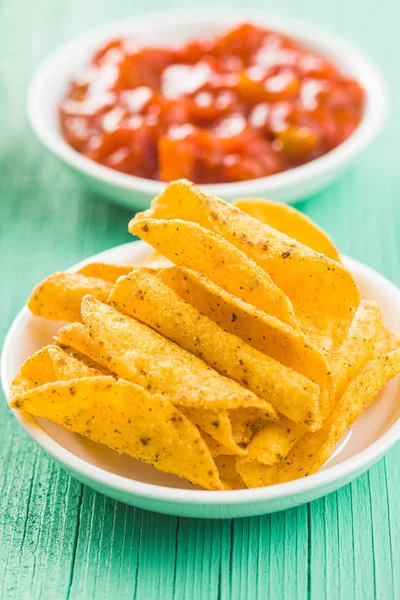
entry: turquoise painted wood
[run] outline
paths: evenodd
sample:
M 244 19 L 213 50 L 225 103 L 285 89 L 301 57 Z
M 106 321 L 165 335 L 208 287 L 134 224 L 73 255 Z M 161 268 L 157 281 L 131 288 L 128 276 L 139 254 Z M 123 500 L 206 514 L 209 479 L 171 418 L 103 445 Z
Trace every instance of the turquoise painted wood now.
M 132 598 L 151 600 L 306 599 L 400 599 L 400 446 L 356 482 L 321 500 L 284 513 L 236 521 L 195 521 L 148 513 L 115 502 L 88 489 L 66 475 L 41 452 L 20 429 L 1 398 L 0 409 L 0 599 L 77 599 Z M 127 0 L 34 0 L 3 0 L 0 9 L 0 258 L 1 271 L 0 324 L 2 338 L 18 309 L 22 306 L 33 284 L 54 270 L 60 270 L 89 255 L 131 239 L 125 227 L 131 214 L 84 190 L 76 180 L 39 146 L 27 124 L 24 107 L 27 82 L 35 67 L 54 47 L 90 27 L 143 10 L 143 6 Z M 400 227 L 399 108 L 398 29 L 400 5 L 396 0 L 383 0 L 373 4 L 360 0 L 325 2 L 314 0 L 254 0 L 245 4 L 313 21 L 344 34 L 370 54 L 384 72 L 392 95 L 392 116 L 383 136 L 363 157 L 356 168 L 320 196 L 302 203 L 299 207 L 328 230 L 345 253 L 362 260 L 400 285 L 400 243 L 397 233 Z M 185 6 L 188 2 L 156 0 L 149 9 Z M 239 0 L 219 3 L 240 8 Z M 215 5 L 211 0 L 203 0 L 202 5 Z

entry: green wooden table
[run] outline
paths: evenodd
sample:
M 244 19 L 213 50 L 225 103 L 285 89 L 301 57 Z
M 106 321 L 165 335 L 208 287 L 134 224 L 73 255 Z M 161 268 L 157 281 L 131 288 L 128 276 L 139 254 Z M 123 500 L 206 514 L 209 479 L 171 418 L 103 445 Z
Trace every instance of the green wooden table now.
M 400 598 L 400 446 L 354 483 L 325 498 L 294 510 L 247 520 L 202 522 L 153 514 L 123 505 L 95 493 L 64 474 L 23 432 L 1 398 L 0 409 L 0 599 L 163 599 L 304 599 Z M 29 129 L 25 113 L 26 85 L 35 67 L 54 47 L 88 28 L 144 9 L 130 0 L 35 0 L 3 0 L 0 7 L 0 252 L 1 275 L 0 319 L 1 339 L 35 283 L 52 271 L 60 270 L 96 252 L 130 240 L 126 227 L 130 213 L 88 192 L 41 147 Z M 253 0 L 253 5 L 319 23 L 348 37 L 370 54 L 384 72 L 391 91 L 393 111 L 385 133 L 348 174 L 323 194 L 301 204 L 300 208 L 327 229 L 345 253 L 365 262 L 400 285 L 400 242 L 396 232 L 400 229 L 399 107 L 398 30 L 400 7 L 398 0 L 383 0 L 373 4 L 360 0 L 325 2 L 314 0 Z M 187 1 L 153 1 L 150 9 L 187 6 Z M 240 1 L 219 2 L 240 8 Z M 216 3 L 203 0 L 202 5 Z

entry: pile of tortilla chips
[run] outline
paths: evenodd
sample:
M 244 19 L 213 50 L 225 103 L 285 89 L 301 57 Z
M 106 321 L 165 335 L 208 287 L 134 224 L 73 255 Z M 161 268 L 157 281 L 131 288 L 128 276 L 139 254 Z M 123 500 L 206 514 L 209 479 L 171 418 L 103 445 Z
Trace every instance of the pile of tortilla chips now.
M 129 230 L 150 244 L 156 251 L 145 265 L 89 264 L 76 273 L 56 273 L 35 287 L 27 304 L 34 315 L 69 323 L 61 327 L 53 344 L 39 350 L 23 364 L 9 391 L 11 407 L 56 422 L 70 430 L 207 489 L 222 490 L 271 485 L 313 474 L 329 457 L 339 439 L 391 378 L 400 371 L 400 345 L 397 337 L 386 328 L 378 304 L 361 300 L 356 284 L 328 236 L 309 219 L 289 206 L 256 199 L 240 199 L 232 205 L 201 192 L 195 185 L 184 180 L 172 182 L 144 213 L 138 214 L 129 225 Z

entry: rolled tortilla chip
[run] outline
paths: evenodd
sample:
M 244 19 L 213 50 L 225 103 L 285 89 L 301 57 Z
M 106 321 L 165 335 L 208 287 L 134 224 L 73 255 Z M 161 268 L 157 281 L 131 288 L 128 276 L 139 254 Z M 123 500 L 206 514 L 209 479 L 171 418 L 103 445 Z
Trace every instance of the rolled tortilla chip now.
M 230 418 L 230 413 L 235 413 L 234 409 L 230 411 L 219 409 L 218 411 L 205 408 L 189 408 L 185 409 L 181 406 L 182 410 L 190 420 L 220 443 L 227 447 L 236 454 L 244 454 L 244 450 L 238 446 L 233 436 Z M 78 353 L 84 356 L 89 356 L 92 361 L 102 361 L 101 367 L 113 375 L 113 372 L 104 366 L 107 362 L 103 346 L 97 346 L 93 338 L 89 336 L 88 328 L 81 323 L 74 323 L 60 329 L 58 339 L 59 343 L 64 343 L 77 349 Z M 147 387 L 149 383 L 137 369 L 120 370 L 119 362 L 117 362 L 114 375 L 124 373 L 125 378 L 133 383 Z M 153 393 L 160 393 L 174 403 L 177 399 L 177 391 L 170 385 L 163 390 L 161 379 L 158 386 L 152 386 L 149 391 Z M 257 403 L 265 403 L 256 398 Z M 270 418 L 276 418 L 274 413 Z M 267 404 L 267 415 L 269 409 Z M 157 368 L 155 364 L 153 370 Z M 178 390 L 182 389 L 182 385 Z
M 268 423 L 256 434 L 247 447 L 247 456 L 249 460 L 256 460 L 265 465 L 272 465 L 277 463 L 286 458 L 292 448 L 305 433 L 305 429 L 301 426 L 283 416 L 275 423 Z
M 96 370 L 100 374 L 111 376 L 115 376 L 110 370 L 94 360 L 87 355 L 72 347 L 58 342 L 58 347 L 71 357 L 76 359 L 88 367 Z M 75 325 L 83 325 L 79 323 L 74 324 Z
M 182 298 L 218 324 L 225 330 L 235 335 L 254 348 L 300 373 L 319 385 L 320 389 L 320 406 L 322 418 L 326 419 L 332 413 L 334 402 L 334 382 L 331 372 L 331 368 L 322 352 L 306 338 L 302 332 L 295 330 L 275 317 L 271 316 L 227 292 L 207 278 L 192 270 L 179 267 L 174 267 L 160 271 L 159 277 Z
M 385 326 L 379 334 L 375 342 L 375 348 L 374 355 L 379 356 L 382 354 L 386 354 L 400 348 L 400 337 Z
M 132 231 L 136 222 L 146 218 L 165 219 L 170 219 L 177 218 L 188 221 L 193 221 L 201 225 L 206 228 L 208 227 L 208 219 L 201 209 L 199 201 L 193 201 L 193 197 L 200 198 L 205 195 L 196 185 L 185 179 L 181 179 L 169 183 L 160 194 L 151 203 L 150 207 L 143 212 L 137 213 L 133 219 L 129 222 L 129 231 Z
M 35 353 L 23 363 L 17 375 L 12 382 L 9 393 L 9 400 L 29 390 L 51 382 L 99 375 L 100 373 L 94 369 L 90 368 L 76 359 L 63 352 L 59 347 L 52 345 L 48 345 Z
M 184 301 L 157 277 L 144 270 L 135 270 L 129 276 L 119 279 L 110 297 L 110 303 L 114 305 L 122 312 L 132 315 L 161 333 L 201 359 L 221 373 L 226 374 L 272 404 L 280 412 L 311 430 L 321 427 L 322 421 L 319 399 L 320 393 L 319 386 L 300 374 L 265 355 L 224 330 L 196 309 Z
M 112 282 L 94 277 L 86 277 L 85 275 L 77 273 L 55 273 L 47 278 L 36 286 L 32 292 L 27 304 L 32 314 L 51 320 L 72 322 L 81 320 L 80 308 L 82 299 L 86 294 L 91 294 L 101 301 L 106 301 L 113 286 Z
M 377 356 L 380 352 L 376 353 L 376 346 L 378 338 L 382 339 L 383 333 L 386 329 L 384 325 L 381 310 L 379 306 L 376 302 L 363 300 L 358 308 L 354 319 L 347 335 L 342 345 L 330 358 L 333 376 L 336 383 L 336 394 L 337 398 L 341 397 L 345 390 L 361 371 L 369 360 Z
M 88 367 L 75 358 L 71 357 L 58 347 L 49 345 L 38 351 L 24 362 L 18 374 L 12 383 L 9 394 L 10 401 L 14 398 L 21 396 L 24 392 L 44 385 L 51 382 L 60 381 L 67 381 L 78 378 L 87 377 L 95 377 L 102 374 L 96 370 Z M 228 426 L 228 433 L 236 454 L 243 454 L 246 452 L 238 447 L 233 440 L 232 435 L 229 418 L 227 411 L 222 411 L 222 416 L 215 411 L 213 420 L 210 415 L 209 420 L 217 430 L 219 435 L 225 431 L 223 426 L 226 420 Z M 230 450 L 220 445 L 221 449 L 229 454 Z M 192 412 L 197 416 L 196 411 Z M 202 420 L 205 421 L 204 415 Z
M 243 448 L 238 445 L 237 441 L 234 437 L 231 423 L 230 414 L 243 409 L 238 409 L 230 411 L 226 410 L 215 411 L 211 410 L 187 408 L 181 407 L 181 410 L 189 420 L 218 442 L 222 446 L 228 449 L 229 453 L 231 452 L 237 455 L 246 455 L 247 453 Z
M 208 216 L 210 228 L 243 252 L 270 275 L 272 279 L 289 298 L 302 327 L 326 350 L 337 347 L 342 343 L 351 323 L 360 301 L 360 295 L 354 279 L 344 266 L 314 251 L 232 206 L 214 197 L 208 196 L 201 199 L 202 208 Z
M 88 328 L 82 323 L 75 322 L 65 326 L 59 330 L 55 340 L 61 347 L 72 347 L 74 350 L 82 355 L 87 357 L 95 363 L 100 364 L 103 368 L 107 368 L 105 364 L 106 362 L 101 347 L 96 346 L 88 332 Z
M 368 363 L 363 370 L 350 385 L 340 399 L 330 420 L 320 431 L 311 434 L 307 432 L 293 448 L 285 460 L 274 466 L 261 465 L 258 461 L 245 458 L 237 458 L 237 468 L 248 487 L 261 487 L 296 479 L 315 473 L 326 461 L 331 455 L 335 446 L 345 432 L 359 417 L 363 411 L 375 398 L 388 382 L 388 381 L 400 373 L 400 349 L 372 360 Z
M 122 380 L 116 380 L 111 377 L 99 376 L 47 383 L 13 398 L 11 407 L 57 423 L 96 442 L 104 444 L 116 451 L 155 466 L 159 470 L 175 474 L 207 489 L 223 490 L 217 469 L 208 449 L 197 428 L 177 409 L 168 400 L 157 395 L 151 395 L 141 387 Z
M 135 319 L 122 314 L 113 308 L 97 301 L 94 297 L 86 296 L 82 302 L 82 318 L 97 349 L 100 361 L 105 361 L 106 366 L 120 377 L 140 385 L 152 393 L 160 393 L 172 399 L 174 404 L 188 408 L 204 408 L 213 410 L 246 406 L 262 406 L 267 412 L 269 404 L 235 382 L 219 374 L 201 360 Z M 276 413 L 271 405 L 271 417 Z
M 234 455 L 237 453 L 230 450 L 218 442 L 211 436 L 201 429 L 200 432 L 204 440 L 210 451 L 212 457 L 215 458 L 221 455 Z
M 294 327 L 298 328 L 291 303 L 285 295 L 274 283 L 268 274 L 261 269 L 242 252 L 224 240 L 221 236 L 217 235 L 195 223 L 175 219 L 167 220 L 157 220 L 145 219 L 134 223 L 130 231 L 147 242 L 179 266 L 191 268 L 207 277 L 230 293 L 287 323 Z
M 201 193 L 194 185 L 184 181 L 169 183 L 168 199 L 172 198 L 177 186 L 181 195 L 185 194 L 185 204 L 171 203 L 170 211 L 166 209 L 167 202 L 162 203 L 159 197 L 145 214 L 158 219 L 181 219 L 196 222 L 218 234 L 246 255 L 266 272 L 291 301 L 297 317 L 302 327 L 321 348 L 328 352 L 340 346 L 349 328 L 360 300 L 359 291 L 350 273 L 340 264 L 314 251 L 293 239 L 252 217 L 235 207 L 215 197 Z M 142 221 L 136 220 L 130 222 L 130 231 L 135 232 L 142 237 L 139 233 L 145 222 L 141 216 Z M 174 232 L 172 227 L 168 241 L 172 249 L 181 232 Z M 224 287 L 230 292 L 259 308 L 265 308 L 233 291 Z M 189 264 L 183 264 L 173 258 L 173 263 L 203 272 L 198 268 Z M 273 314 L 288 322 L 267 309 L 268 314 Z M 159 205 L 163 205 L 164 210 L 160 212 Z M 225 286 L 209 277 L 218 285 Z
M 236 442 L 244 447 L 248 445 L 251 439 L 256 432 L 263 428 L 266 423 L 271 421 L 268 414 L 266 416 L 262 409 L 254 408 L 241 408 L 229 411 L 229 415 L 231 424 L 233 438 Z
M 221 455 L 213 459 L 216 465 L 222 482 L 226 490 L 234 490 L 245 489 L 246 486 L 242 478 L 238 472 L 236 466 L 236 457 L 231 455 L 225 456 Z

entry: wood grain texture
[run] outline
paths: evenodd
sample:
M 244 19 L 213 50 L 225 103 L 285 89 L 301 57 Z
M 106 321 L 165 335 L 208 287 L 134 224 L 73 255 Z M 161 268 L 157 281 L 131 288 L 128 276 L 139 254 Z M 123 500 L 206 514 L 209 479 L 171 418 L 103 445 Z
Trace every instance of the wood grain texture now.
M 153 514 L 114 502 L 71 479 L 24 435 L 1 398 L 0 407 L 0 599 L 121 599 L 160 600 L 347 599 L 400 598 L 400 447 L 395 448 L 369 472 L 354 483 L 321 500 L 283 513 L 234 521 L 198 521 Z M 24 109 L 27 83 L 35 67 L 53 48 L 87 28 L 143 10 L 128 0 L 36 0 L 33 4 L 20 0 L 3 0 L 0 9 L 0 259 L 2 288 L 0 298 L 0 335 L 1 339 L 34 283 L 52 271 L 64 268 L 89 255 L 130 239 L 126 226 L 131 214 L 88 192 L 41 147 L 28 128 Z M 400 4 L 395 0 L 382 0 L 377 7 L 359 0 L 333 2 L 253 0 L 250 4 L 319 23 L 346 35 L 368 52 L 384 72 L 392 95 L 392 115 L 383 135 L 350 172 L 320 196 L 301 203 L 300 208 L 325 227 L 346 254 L 359 258 L 400 285 L 400 246 L 397 233 L 400 227 L 398 144 L 400 133 L 397 29 L 400 17 Z M 186 6 L 184 0 L 175 1 L 153 1 L 151 9 Z M 220 5 L 241 7 L 239 0 L 224 1 Z

